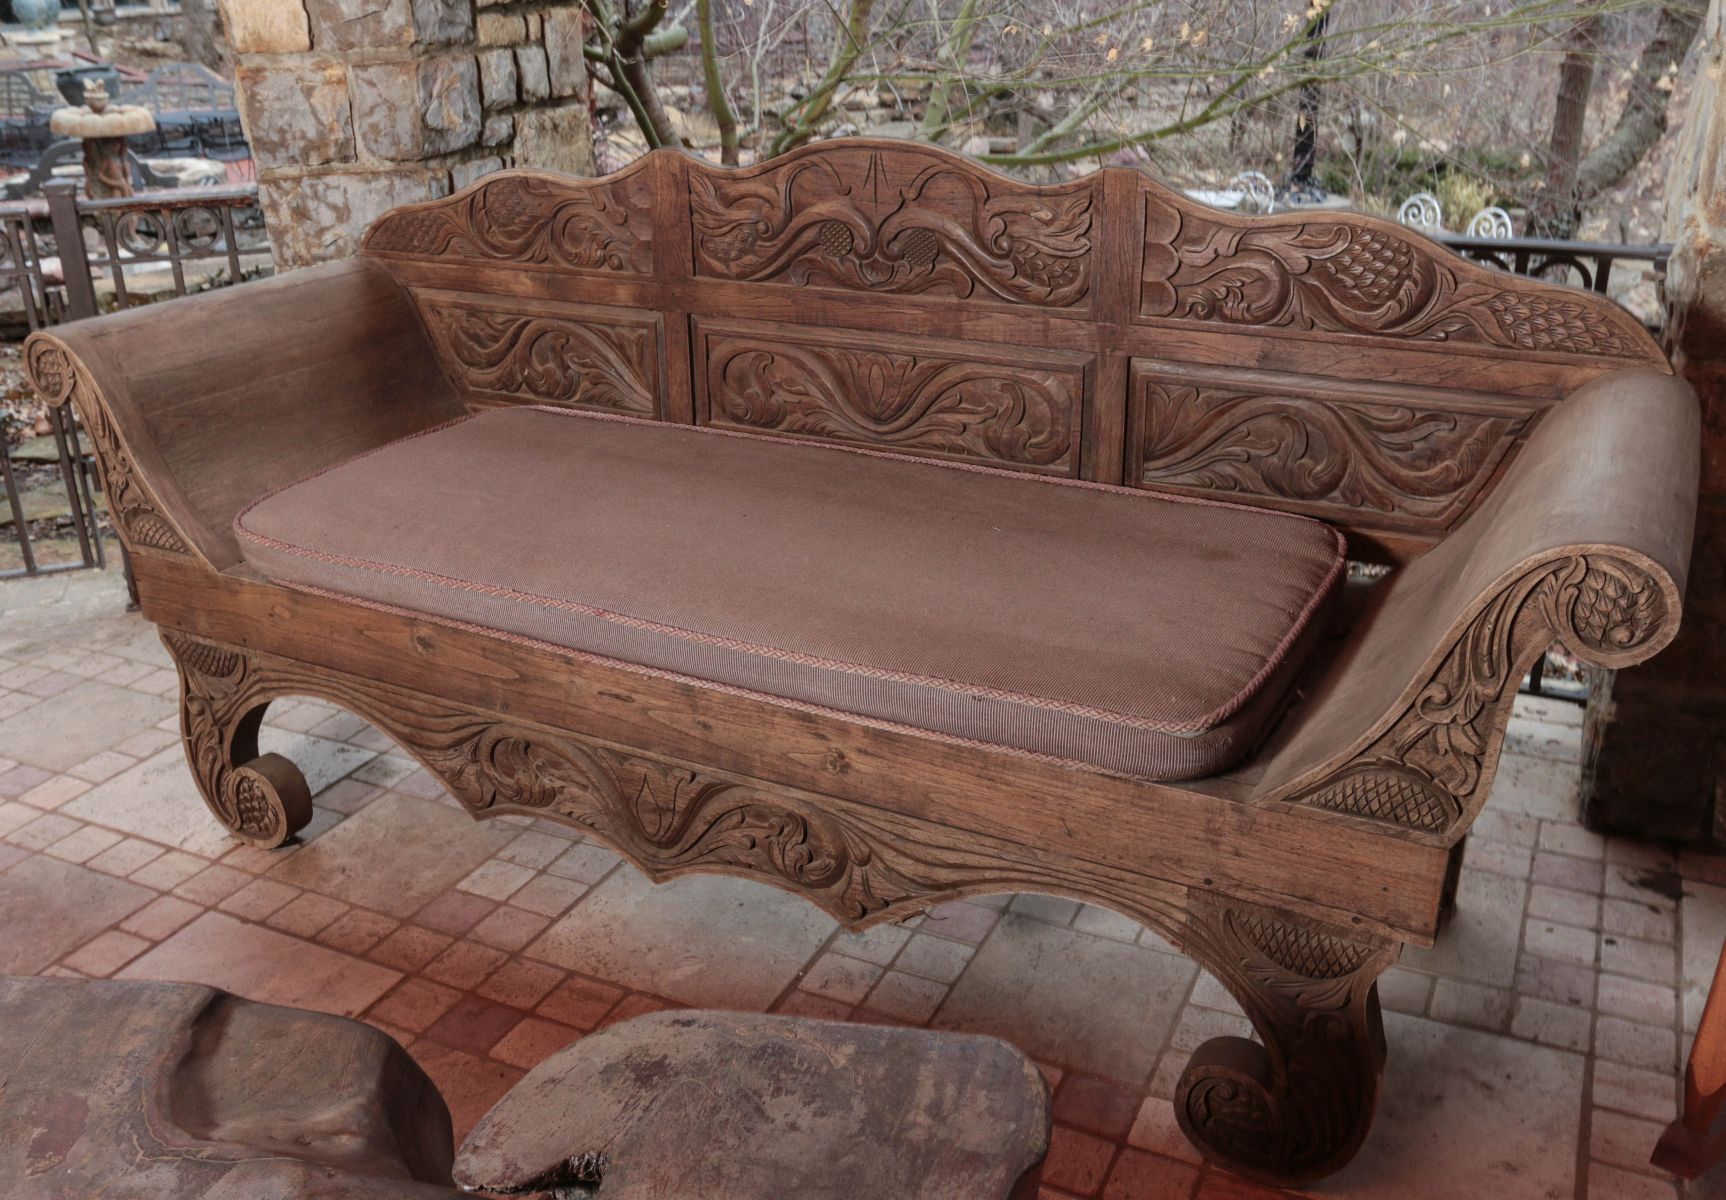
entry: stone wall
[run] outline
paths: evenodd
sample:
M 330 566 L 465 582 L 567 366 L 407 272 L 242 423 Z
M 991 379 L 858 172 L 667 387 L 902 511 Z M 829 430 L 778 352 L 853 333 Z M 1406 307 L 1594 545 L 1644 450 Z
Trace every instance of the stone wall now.
M 510 0 L 220 0 L 223 19 L 233 52 L 239 109 L 256 158 L 261 199 L 279 267 L 286 268 L 349 255 L 372 218 L 398 204 L 439 197 L 505 165 L 591 174 L 593 162 L 581 8 L 564 0 Z
M 1692 844 L 1726 845 L 1726 504 L 1726 4 L 1713 0 L 1702 28 L 1702 61 L 1665 194 L 1666 212 L 1662 238 L 1674 244 L 1666 282 L 1668 348 L 1677 367 L 1696 390 L 1702 406 L 1701 490 L 1682 628 L 1674 643 L 1649 663 L 1608 678 L 1591 699 L 1585 730 L 1584 819 L 1597 830 Z

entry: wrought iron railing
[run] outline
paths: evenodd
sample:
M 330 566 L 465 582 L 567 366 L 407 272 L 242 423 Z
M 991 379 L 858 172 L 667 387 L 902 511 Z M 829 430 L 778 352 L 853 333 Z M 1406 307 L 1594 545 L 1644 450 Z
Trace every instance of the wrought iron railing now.
M 1672 246 L 1663 243 L 1640 245 L 1520 238 L 1498 239 L 1443 233 L 1436 235 L 1440 241 L 1464 257 L 1520 275 L 1538 277 L 1607 294 L 1616 263 L 1648 263 L 1657 279 L 1663 278 Z
M 0 301 L 13 296 L 24 327 L 33 330 L 164 297 L 240 281 L 267 268 L 269 247 L 254 186 L 153 191 L 121 199 L 92 200 L 79 195 L 72 180 L 49 183 L 42 198 L 0 204 Z M 77 422 L 69 407 L 49 413 L 53 453 L 20 458 L 6 437 L 0 437 L 0 477 L 14 536 L 0 543 L 16 542 L 15 564 L 0 564 L 0 579 L 107 565 L 92 461 L 81 447 Z M 45 562 L 32 525 L 71 525 L 77 557 Z M 65 496 L 64 508 L 46 518 L 30 513 L 29 494 L 57 496 Z M 41 478 L 48 471 L 58 472 L 56 483 Z

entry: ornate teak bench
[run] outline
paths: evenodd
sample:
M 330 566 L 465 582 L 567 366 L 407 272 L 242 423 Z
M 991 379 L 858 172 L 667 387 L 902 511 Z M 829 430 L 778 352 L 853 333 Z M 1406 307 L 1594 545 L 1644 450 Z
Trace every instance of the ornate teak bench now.
M 604 180 L 502 172 L 451 198 L 386 214 L 354 260 L 35 335 L 27 350 L 35 386 L 83 415 L 142 598 L 182 670 L 185 750 L 210 808 L 239 838 L 275 846 L 309 818 L 303 777 L 256 742 L 264 705 L 282 695 L 320 696 L 362 714 L 420 758 L 476 816 L 526 812 L 580 825 L 656 879 L 697 870 L 745 875 L 803 894 L 853 928 L 903 917 L 943 898 L 1016 889 L 1054 893 L 1113 907 L 1177 942 L 1238 997 L 1264 1044 L 1220 1038 L 1197 1050 L 1179 1085 L 1178 1120 L 1206 1153 L 1268 1181 L 1312 1180 L 1348 1161 L 1370 1125 L 1384 1050 L 1374 983 L 1405 943 L 1430 944 L 1467 829 L 1486 799 L 1519 679 L 1552 642 L 1607 668 L 1643 661 L 1676 632 L 1698 472 L 1696 402 L 1636 320 L 1602 297 L 1475 267 L 1399 227 L 1354 215 L 1223 216 L 1124 169 L 1036 188 L 923 146 L 842 140 L 735 171 L 661 151 Z M 1341 568 L 1346 556 L 1393 567 L 1379 582 Z

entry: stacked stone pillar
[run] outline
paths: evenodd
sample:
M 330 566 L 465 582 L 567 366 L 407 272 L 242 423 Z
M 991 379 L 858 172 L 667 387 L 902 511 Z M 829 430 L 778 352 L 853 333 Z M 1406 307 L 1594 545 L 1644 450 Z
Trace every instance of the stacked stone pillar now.
M 474 0 L 222 0 L 223 18 L 234 54 L 239 108 L 258 166 L 259 192 L 279 269 L 351 255 L 364 228 L 379 214 L 402 203 L 437 198 L 505 165 L 590 174 L 593 164 L 587 76 L 582 54 L 584 16 L 579 6 L 561 0 L 474 4 Z
M 1726 7 L 1714 0 L 1702 29 L 1701 62 L 1665 196 L 1667 209 L 1662 238 L 1674 244 L 1666 285 L 1668 350 L 1702 400 L 1701 497 L 1682 630 L 1673 644 L 1649 663 L 1605 679 L 1591 698 L 1585 728 L 1584 819 L 1597 830 L 1693 844 L 1726 844 L 1726 532 L 1726 53 Z

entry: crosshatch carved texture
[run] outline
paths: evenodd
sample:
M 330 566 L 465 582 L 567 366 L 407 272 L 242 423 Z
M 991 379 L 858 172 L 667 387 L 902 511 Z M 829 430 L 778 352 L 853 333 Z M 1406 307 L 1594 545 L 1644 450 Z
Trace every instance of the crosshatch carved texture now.
M 1139 305 L 1140 316 L 1227 325 L 1365 335 L 1398 339 L 1650 361 L 1658 354 L 1636 320 L 1617 306 L 1559 289 L 1542 290 L 1471 266 L 1397 227 L 1334 215 L 1228 221 L 1188 203 L 1177 203 L 1159 187 L 1144 184 L 1146 236 Z
M 421 305 L 435 344 L 464 389 L 478 396 L 529 403 L 547 403 L 647 415 L 657 412 L 657 318 L 647 314 L 632 320 L 618 320 L 590 310 L 566 315 L 519 309 L 503 298 L 456 302 L 421 297 Z
M 1588 657 L 1633 653 L 1667 629 L 1668 605 L 1661 588 L 1642 568 L 1608 553 L 1541 561 L 1496 594 L 1466 626 L 1412 699 L 1385 719 L 1383 732 L 1327 778 L 1296 792 L 1291 801 L 1423 834 L 1444 835 L 1479 813 L 1497 763 L 1503 728 L 1520 682 L 1537 657 L 1556 642 Z
M 743 173 L 697 168 L 690 175 L 696 274 L 723 279 L 988 300 L 1058 309 L 1088 305 L 1093 289 L 1094 179 L 1058 188 L 1032 188 L 947 156 L 903 147 L 890 154 L 874 146 L 795 156 Z
M 652 172 L 639 168 L 597 183 L 574 184 L 563 177 L 501 174 L 450 200 L 396 211 L 380 219 L 366 239 L 367 252 L 418 257 L 484 260 L 554 266 L 578 270 L 644 274 L 652 272 Z
M 1137 479 L 1140 484 L 1283 500 L 1315 515 L 1337 515 L 1430 529 L 1444 529 L 1466 510 L 1529 424 L 1531 410 L 1508 402 L 1501 413 L 1490 414 L 1305 396 L 1163 380 L 1136 366 L 1133 387 L 1138 434 Z
M 936 351 L 910 349 L 915 343 L 892 339 L 878 340 L 876 349 L 837 343 L 828 336 L 797 337 L 782 329 L 740 331 L 723 327 L 701 330 L 707 422 L 717 427 L 785 434 L 1070 475 L 1075 473 L 1084 373 L 1080 365 L 1050 366 L 1047 356 L 1027 356 L 1014 364 L 970 360 Z

